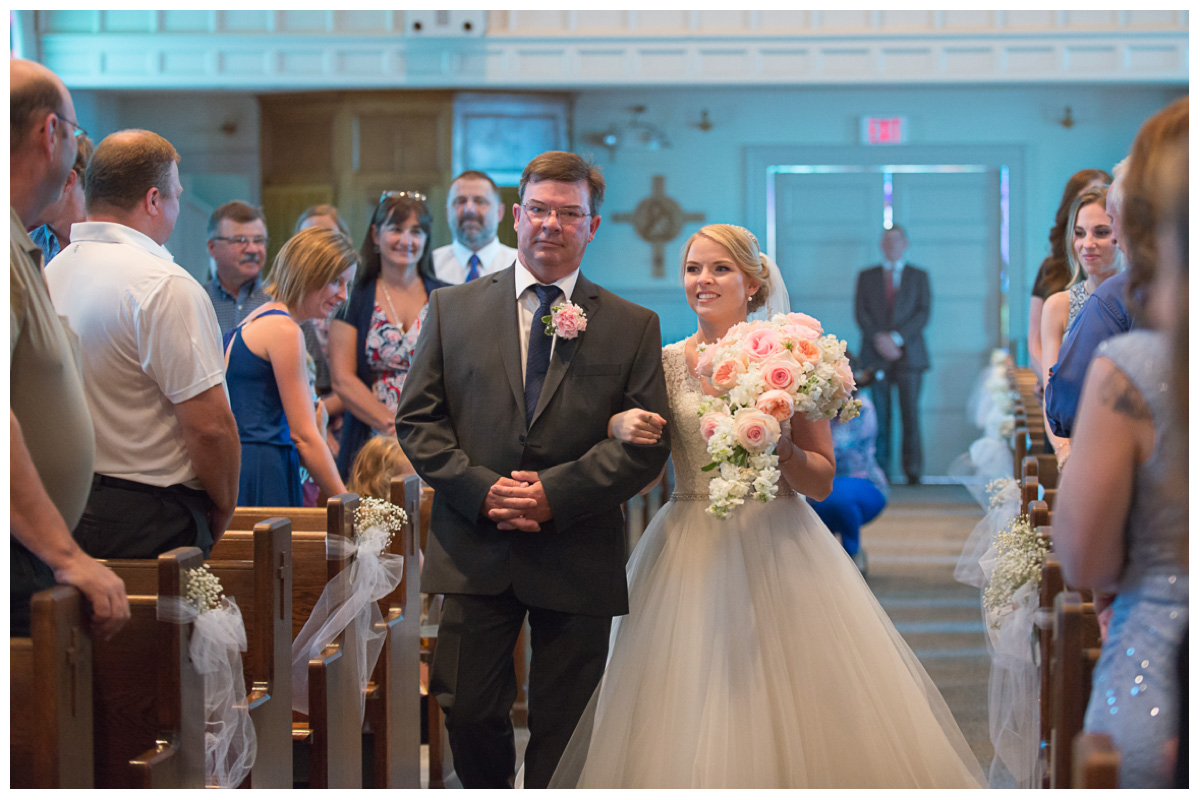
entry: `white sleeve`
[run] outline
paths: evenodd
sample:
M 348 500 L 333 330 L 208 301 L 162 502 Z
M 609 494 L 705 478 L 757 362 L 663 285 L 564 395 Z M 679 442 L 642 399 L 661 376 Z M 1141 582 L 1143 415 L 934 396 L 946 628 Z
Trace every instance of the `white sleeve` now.
M 183 402 L 214 386 L 224 384 L 224 364 L 219 327 L 211 301 L 197 281 L 189 276 L 169 276 L 147 295 L 136 312 L 135 329 L 137 335 L 138 353 L 142 368 L 158 385 L 169 401 L 174 404 Z

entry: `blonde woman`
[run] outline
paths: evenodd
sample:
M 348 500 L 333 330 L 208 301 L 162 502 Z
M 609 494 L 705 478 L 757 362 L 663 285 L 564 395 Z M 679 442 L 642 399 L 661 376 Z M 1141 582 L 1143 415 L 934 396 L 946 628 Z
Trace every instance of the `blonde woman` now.
M 358 256 L 350 241 L 336 232 L 321 228 L 309 228 L 295 235 L 282 247 L 273 264 L 267 291 L 276 299 L 258 308 L 243 323 L 226 334 L 226 375 L 232 409 L 238 425 L 242 448 L 238 506 L 299 506 L 303 503 L 299 468 L 302 463 L 327 496 L 346 491 L 318 423 L 313 391 L 308 375 L 305 345 L 300 323 L 308 319 L 327 318 L 344 301 L 358 264 Z

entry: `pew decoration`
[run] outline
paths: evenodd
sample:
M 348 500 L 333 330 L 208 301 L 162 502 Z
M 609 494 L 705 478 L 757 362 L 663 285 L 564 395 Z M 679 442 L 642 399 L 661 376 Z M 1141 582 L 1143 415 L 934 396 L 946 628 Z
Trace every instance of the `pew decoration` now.
M 355 513 L 355 535 L 353 539 L 329 535 L 326 540 L 327 558 L 331 560 L 353 559 L 351 565 L 327 583 L 310 616 L 292 645 L 292 663 L 293 709 L 308 715 L 308 661 L 319 656 L 325 645 L 353 626 L 356 635 L 347 638 L 357 649 L 355 662 L 359 670 L 360 699 L 359 717 L 364 717 L 368 685 L 383 646 L 387 628 L 378 601 L 396 590 L 403 577 L 404 557 L 385 552 L 390 540 L 408 521 L 404 510 L 386 501 L 364 497 Z
M 962 480 L 970 489 L 972 483 L 980 485 L 996 478 L 1012 474 L 1012 452 L 1009 441 L 1015 429 L 1015 410 L 1019 396 L 1013 392 L 1007 374 L 1009 355 L 1007 349 L 996 349 L 991 352 L 988 365 L 982 370 L 968 399 L 967 416 L 974 426 L 982 431 L 982 436 L 970 445 L 968 452 L 955 459 L 947 473 Z M 976 499 L 986 506 L 976 490 Z
M 184 597 L 159 595 L 156 617 L 161 621 L 178 624 L 193 624 L 188 653 L 204 684 L 205 726 L 205 773 L 207 785 L 223 788 L 237 788 L 250 773 L 256 759 L 257 739 L 248 708 L 241 653 L 247 649 L 247 639 L 241 611 L 233 598 L 224 596 L 220 580 L 205 566 L 185 571 Z

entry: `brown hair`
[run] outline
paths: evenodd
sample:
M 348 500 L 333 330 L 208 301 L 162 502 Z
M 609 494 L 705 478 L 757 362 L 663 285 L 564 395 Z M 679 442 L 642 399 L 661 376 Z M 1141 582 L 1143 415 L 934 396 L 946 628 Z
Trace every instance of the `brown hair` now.
M 153 187 L 165 194 L 169 191 L 170 165 L 179 163 L 180 156 L 171 143 L 157 134 L 147 130 L 128 129 L 106 136 L 93 153 L 85 174 L 85 207 L 90 212 L 103 204 L 127 211 L 134 208 Z
M 597 214 L 603 201 L 606 185 L 600 169 L 589 161 L 574 153 L 562 151 L 548 151 L 537 156 L 528 163 L 522 174 L 519 185 L 519 197 L 523 201 L 527 184 L 545 181 L 572 183 L 583 181 L 588 183 L 590 214 Z
M 451 181 L 451 185 L 461 179 L 476 179 L 486 181 L 491 187 L 494 193 L 498 196 L 500 192 L 499 187 L 491 177 L 482 171 L 476 170 L 466 170 L 458 175 Z
M 336 207 L 330 204 L 317 204 L 304 210 L 297 219 L 293 233 L 299 233 L 302 229 L 302 224 L 310 218 L 318 216 L 327 216 L 333 219 L 339 232 L 348 238 L 350 237 L 349 228 Z
M 407 193 L 393 193 L 382 197 L 372 216 L 360 248 L 360 264 L 355 283 L 356 287 L 370 286 L 376 281 L 383 267 L 378 245 L 372 240 L 372 227 L 381 236 L 383 227 L 391 221 L 401 225 L 411 216 L 415 215 L 419 226 L 426 236 L 425 246 L 418 262 L 417 271 L 424 278 L 435 279 L 432 261 L 432 215 L 425 202 Z
M 1171 145 L 1178 141 L 1187 142 L 1189 129 L 1188 118 L 1189 101 L 1185 95 L 1144 122 L 1131 147 L 1123 188 L 1122 217 L 1121 228 L 1130 262 L 1129 301 L 1135 318 L 1146 319 L 1146 292 L 1157 271 L 1158 256 L 1155 238 L 1158 226 L 1165 213 L 1164 195 L 1159 180 L 1164 160 L 1171 151 Z
M 681 271 L 686 269 L 687 259 L 690 248 L 697 238 L 704 237 L 720 245 L 725 248 L 747 281 L 749 290 L 751 284 L 759 287 L 756 292 L 748 297 L 747 311 L 752 312 L 762 307 L 766 302 L 771 290 L 769 270 L 763 260 L 756 237 L 744 227 L 726 224 L 711 224 L 703 227 L 689 237 L 682 250 Z
M 1077 172 L 1069 178 L 1064 188 L 1055 217 L 1055 221 L 1049 232 L 1050 254 L 1039 267 L 1034 287 L 1034 294 L 1045 299 L 1052 294 L 1065 289 L 1071 282 L 1071 272 L 1066 250 L 1066 237 L 1068 218 L 1072 204 L 1085 187 L 1097 181 L 1107 184 L 1111 183 L 1112 178 L 1106 171 L 1099 169 L 1085 169 Z
M 1072 203 L 1068 217 L 1066 250 L 1068 263 L 1071 271 L 1069 284 L 1073 284 L 1080 280 L 1086 280 L 1087 276 L 1081 264 L 1075 251 L 1075 229 L 1080 211 L 1085 207 L 1097 204 L 1107 215 L 1108 186 L 1090 188 L 1079 195 Z M 1124 261 L 1119 248 L 1116 252 L 1116 266 L 1120 267 Z
M 218 236 L 219 223 L 224 219 L 228 219 L 235 223 L 244 224 L 263 219 L 265 226 L 265 219 L 261 209 L 239 200 L 234 200 L 217 207 L 212 213 L 208 221 L 207 234 L 208 240 Z
M 87 135 L 81 135 L 76 139 L 77 145 L 77 154 L 72 170 L 76 172 L 81 183 L 84 181 L 88 164 L 95 150 L 95 145 Z
M 10 155 L 17 152 L 24 145 L 28 130 L 34 119 L 44 113 L 53 112 L 60 115 L 63 104 L 62 89 L 48 70 L 30 68 L 26 70 L 19 69 L 19 72 L 27 72 L 28 76 L 18 80 L 15 86 L 10 86 Z
M 297 305 L 308 295 L 332 283 L 345 270 L 358 264 L 358 255 L 351 241 L 336 231 L 318 227 L 300 231 L 286 242 L 277 254 L 270 271 L 270 284 L 264 289 L 278 301 L 289 307 Z
M 393 478 L 413 474 L 415 470 L 403 452 L 397 440 L 393 437 L 373 436 L 360 449 L 353 464 L 346 489 L 361 496 L 368 496 L 390 501 L 390 485 Z

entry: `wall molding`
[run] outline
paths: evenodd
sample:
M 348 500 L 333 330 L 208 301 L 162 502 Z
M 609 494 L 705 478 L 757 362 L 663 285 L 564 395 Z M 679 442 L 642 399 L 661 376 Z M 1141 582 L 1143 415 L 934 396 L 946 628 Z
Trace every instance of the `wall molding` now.
M 960 25 L 950 24 L 953 12 L 551 12 L 488 11 L 486 34 L 429 37 L 410 31 L 415 12 L 284 12 L 57 11 L 36 13 L 36 53 L 25 52 L 55 70 L 72 89 L 318 90 L 323 89 L 564 89 L 635 86 L 747 85 L 1145 83 L 1188 84 L 1188 12 L 977 12 Z

